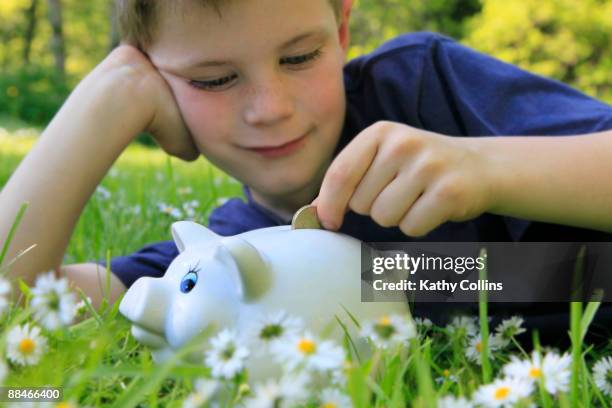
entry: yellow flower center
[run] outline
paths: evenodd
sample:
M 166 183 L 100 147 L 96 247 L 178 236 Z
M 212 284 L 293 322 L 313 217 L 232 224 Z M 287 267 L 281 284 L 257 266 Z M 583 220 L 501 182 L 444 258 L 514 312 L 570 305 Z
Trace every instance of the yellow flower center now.
M 475 344 L 476 351 L 480 353 L 482 350 L 482 343 L 480 341 Z
M 387 316 L 382 316 L 384 317 L 380 318 L 379 323 L 381 325 L 387 326 L 391 324 L 390 318 Z
M 328 402 L 323 404 L 322 403 L 321 408 L 337 408 L 336 404 Z
M 507 398 L 510 392 L 510 388 L 508 387 L 499 387 L 495 392 L 494 398 L 497 400 L 502 400 Z
M 447 369 L 444 369 L 443 372 L 443 376 L 445 377 L 449 377 L 450 373 L 451 372 Z
M 305 354 L 311 354 L 315 352 L 316 350 L 316 345 L 314 341 L 307 339 L 302 338 L 298 343 L 297 347 L 299 351 Z
M 23 354 L 30 354 L 35 350 L 36 344 L 32 339 L 28 338 L 25 338 L 20 341 L 19 346 L 19 351 Z
M 61 402 L 56 405 L 56 408 L 72 408 L 72 404 L 71 404 L 67 402 Z
M 529 377 L 533 378 L 537 378 L 541 377 L 541 372 L 540 368 L 535 367 L 531 367 L 529 371 Z

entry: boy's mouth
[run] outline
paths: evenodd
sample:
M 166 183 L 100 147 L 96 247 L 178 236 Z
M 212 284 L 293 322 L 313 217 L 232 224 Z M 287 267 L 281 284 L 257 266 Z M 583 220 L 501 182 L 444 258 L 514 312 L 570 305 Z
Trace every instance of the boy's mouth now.
M 310 130 L 298 138 L 283 144 L 275 146 L 251 147 L 247 149 L 268 158 L 275 157 L 279 157 L 289 155 L 294 153 L 300 149 L 304 144 L 306 138 L 310 132 Z

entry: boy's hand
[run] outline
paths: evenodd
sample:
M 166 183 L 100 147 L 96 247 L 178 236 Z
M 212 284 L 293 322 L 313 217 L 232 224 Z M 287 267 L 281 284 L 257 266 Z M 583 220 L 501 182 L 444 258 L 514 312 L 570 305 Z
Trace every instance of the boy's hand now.
M 475 145 L 478 139 L 451 137 L 429 132 L 394 122 L 378 122 L 364 130 L 347 145 L 332 162 L 323 180 L 319 196 L 314 202 L 319 218 L 327 229 L 338 229 L 348 208 L 357 213 L 369 216 L 382 227 L 398 226 L 406 234 L 412 236 L 423 236 L 445 221 L 464 221 L 475 217 L 486 211 L 491 204 L 491 193 L 487 179 L 488 165 L 486 158 L 478 154 Z
M 185 160 L 194 160 L 198 158 L 200 153 L 194 143 L 191 135 L 183 120 L 173 95 L 167 83 L 144 54 L 135 47 L 128 45 L 121 45 L 113 50 L 94 72 L 100 70 L 120 78 L 120 82 L 127 86 L 136 107 L 144 116 L 141 130 L 149 132 L 163 149 L 169 154 Z

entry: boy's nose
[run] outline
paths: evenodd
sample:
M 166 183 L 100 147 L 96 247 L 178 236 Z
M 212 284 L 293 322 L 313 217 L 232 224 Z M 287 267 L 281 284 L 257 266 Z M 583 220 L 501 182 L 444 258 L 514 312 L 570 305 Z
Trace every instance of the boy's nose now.
M 282 121 L 292 116 L 294 112 L 294 102 L 290 94 L 279 79 L 273 83 L 269 83 L 265 86 L 261 86 L 254 88 L 246 95 L 243 115 L 246 123 L 253 126 L 274 124 Z

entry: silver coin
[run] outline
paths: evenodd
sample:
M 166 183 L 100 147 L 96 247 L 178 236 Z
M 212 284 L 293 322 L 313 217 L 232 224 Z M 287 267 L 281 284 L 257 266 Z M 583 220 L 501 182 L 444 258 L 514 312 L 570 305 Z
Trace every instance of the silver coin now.
M 311 205 L 307 205 L 302 207 L 294 214 L 291 225 L 292 225 L 292 229 L 323 229 L 319 221 L 317 214 L 317 210 L 315 206 Z

